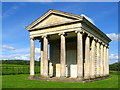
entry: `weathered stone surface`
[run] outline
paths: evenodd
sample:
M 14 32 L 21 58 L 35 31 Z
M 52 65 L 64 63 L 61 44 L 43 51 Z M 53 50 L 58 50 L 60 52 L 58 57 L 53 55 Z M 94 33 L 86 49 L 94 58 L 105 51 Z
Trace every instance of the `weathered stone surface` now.
M 30 77 L 33 76 L 34 76 L 34 62 L 35 52 L 34 43 L 34 39 L 32 37 L 30 40 Z
M 49 76 L 52 77 L 53 75 L 53 66 L 51 62 L 49 64 Z
M 45 35 L 45 37 L 43 37 L 43 46 L 44 44 L 43 49 L 43 54 L 44 58 L 43 56 L 44 59 L 43 64 L 44 62 L 43 66 L 44 64 L 43 68 L 44 67 L 43 75 L 46 77 L 48 77 L 48 39 Z
M 56 64 L 56 77 L 60 77 L 60 64 Z
M 63 32 L 60 36 L 61 41 L 60 46 L 61 46 L 60 49 L 60 65 L 61 63 L 60 68 L 60 77 L 65 77 L 66 75 L 66 65 L 65 67 L 66 63 L 66 46 L 64 33 Z
M 68 77 L 68 68 L 66 64 L 66 77 Z
M 77 65 L 70 65 L 70 77 L 75 78 L 77 77 Z
M 75 82 L 80 83 L 82 83 L 91 82 L 104 79 L 110 78 L 110 76 L 105 76 L 107 77 L 102 77 L 89 80 L 86 80 L 82 81 L 78 78 L 60 78 L 56 77 L 48 78 L 40 77 L 36 77 L 32 78 L 32 80 L 36 80 L 45 81 L 55 81 L 59 82 L 57 81 L 64 82 L 72 82 L 77 83 Z
M 84 73 L 84 79 L 90 79 L 90 38 L 91 37 L 87 36 L 85 42 L 85 61 L 84 68 L 85 66 Z
M 86 19 L 81 16 L 75 15 L 68 13 L 57 11 L 55 11 L 53 15 L 53 13 L 50 13 L 54 11 L 55 10 L 50 10 L 49 13 L 44 15 L 40 18 L 27 27 L 27 28 L 30 32 L 30 38 L 41 40 L 43 39 L 43 45 L 44 46 L 40 47 L 44 49 L 41 52 L 41 78 L 43 73 L 43 78 L 47 78 L 45 77 L 49 75 L 50 77 L 52 77 L 53 75 L 53 71 L 54 71 L 54 76 L 58 77 L 65 77 L 69 76 L 73 78 L 79 77 L 78 79 L 80 80 L 80 76 L 87 80 L 89 80 L 91 76 L 92 79 L 97 78 L 94 76 L 100 76 L 98 75 L 104 76 L 109 74 L 108 57 L 108 50 L 106 49 L 106 45 L 108 45 L 111 40 L 103 33 L 97 28 L 86 20 Z M 34 50 L 34 41 L 35 40 L 31 39 L 31 46 L 30 65 L 30 78 L 34 76 L 34 55 L 35 57 Z M 53 69 L 53 67 L 51 63 L 49 65 L 49 70 L 48 69 L 48 44 L 50 44 L 50 59 L 54 66 L 54 70 Z M 93 38 L 97 38 L 96 41 L 100 41 L 100 46 L 98 43 L 97 46 L 97 50 L 95 45 L 95 41 L 93 44 L 92 42 Z M 85 34 L 82 35 L 80 31 L 80 30 Z M 75 33 L 77 30 L 77 36 Z M 48 75 L 48 70 L 49 72 L 49 74 Z M 46 37 L 47 35 L 48 37 L 48 38 Z M 60 79 L 63 80 L 63 78 Z M 50 43 L 53 42 L 55 43 Z M 79 34 L 78 32 L 79 30 Z M 97 60 L 96 58 L 97 56 Z
M 68 22 L 73 21 L 73 19 L 67 18 L 61 16 L 55 15 L 51 15 L 46 18 L 48 19 L 46 19 L 35 27 L 36 28 L 42 27 L 40 28 L 47 26 L 51 26 L 61 24 L 65 22 L 67 23 Z

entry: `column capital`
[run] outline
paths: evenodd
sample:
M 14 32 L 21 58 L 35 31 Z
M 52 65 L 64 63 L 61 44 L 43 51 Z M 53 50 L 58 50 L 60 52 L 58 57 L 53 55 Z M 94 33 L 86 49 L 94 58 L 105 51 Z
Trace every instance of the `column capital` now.
M 109 45 L 105 44 L 105 48 L 106 47 Z
M 96 42 L 99 40 L 95 37 L 93 37 L 93 40 Z
M 87 37 L 90 37 L 88 38 L 94 37 L 92 34 L 88 33 L 87 32 Z
M 98 38 L 98 43 L 102 43 L 101 42 Z
M 35 38 L 33 37 L 28 38 L 31 40 L 31 39 L 35 40 Z
M 65 35 L 65 32 L 61 32 L 57 35 L 62 36 L 60 35 Z
M 101 41 L 101 45 L 105 46 L 104 45 L 104 42 Z
M 107 44 L 103 43 L 103 46 L 106 47 L 106 45 Z
M 81 30 L 76 30 L 75 33 L 79 33 L 83 34 L 84 32 L 84 31 L 80 29 Z
M 109 45 L 106 44 L 106 48 L 109 48 Z
M 47 38 L 47 35 L 42 35 L 41 37 L 43 38 Z

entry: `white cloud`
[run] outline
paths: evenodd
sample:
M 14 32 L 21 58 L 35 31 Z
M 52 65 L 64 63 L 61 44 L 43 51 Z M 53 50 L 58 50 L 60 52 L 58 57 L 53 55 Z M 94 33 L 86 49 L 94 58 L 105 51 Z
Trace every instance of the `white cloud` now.
M 3 53 L 12 53 L 9 55 L 0 55 L 0 60 L 13 60 L 11 59 L 20 60 L 29 60 L 30 56 L 30 48 L 20 48 L 16 49 L 13 47 L 6 45 L 1 46 L 8 51 Z M 39 60 L 40 54 L 40 48 L 35 48 L 35 60 Z M 24 54 L 25 53 L 27 54 Z
M 2 17 L 4 18 L 10 16 L 14 14 L 15 12 L 19 7 L 15 5 L 14 6 L 10 8 L 6 11 L 4 12 Z
M 81 14 L 81 16 L 83 16 L 89 21 L 93 24 L 95 25 L 94 21 L 92 21 L 94 20 L 90 18 L 84 14 Z
M 110 54 L 109 57 L 109 63 L 111 64 L 117 62 L 118 62 L 119 58 L 117 54 Z
M 13 47 L 6 45 L 2 45 L 2 48 L 8 50 L 8 51 L 11 50 L 10 52 L 15 53 L 29 53 L 30 52 L 30 48 L 19 48 L 17 49 L 16 47 L 16 49 Z M 40 48 L 35 48 L 35 53 L 37 53 L 35 54 L 40 53 Z
M 17 49 L 14 51 L 12 52 L 20 53 L 25 52 L 23 53 L 28 52 L 29 53 L 30 52 L 30 48 L 19 48 L 21 49 Z M 40 48 L 35 48 L 35 53 L 40 53 Z
M 4 49 L 11 50 L 15 50 L 15 48 L 7 45 L 2 45 L 3 50 Z
M 12 55 L 6 55 L 8 56 L 4 55 L 0 55 L 0 60 L 30 60 L 30 55 L 28 54 L 14 54 Z M 35 60 L 39 60 L 39 56 L 37 55 L 35 55 Z
M 114 54 L 110 54 L 109 59 L 114 60 L 112 59 L 117 60 L 118 60 L 118 55 Z
M 35 53 L 40 53 L 40 48 L 35 48 Z
M 108 37 L 112 39 L 112 41 L 118 41 L 118 38 L 120 38 L 120 34 L 112 33 L 106 34 Z

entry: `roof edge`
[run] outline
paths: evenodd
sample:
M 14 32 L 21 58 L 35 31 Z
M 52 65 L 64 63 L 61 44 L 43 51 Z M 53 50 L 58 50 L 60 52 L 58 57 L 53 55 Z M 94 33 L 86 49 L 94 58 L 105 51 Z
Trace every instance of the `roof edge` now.
M 113 41 L 104 33 L 97 27 L 88 20 L 83 16 L 83 22 L 85 23 L 95 30 L 97 30 L 95 31 L 101 34 L 101 35 L 108 39 L 109 42 Z

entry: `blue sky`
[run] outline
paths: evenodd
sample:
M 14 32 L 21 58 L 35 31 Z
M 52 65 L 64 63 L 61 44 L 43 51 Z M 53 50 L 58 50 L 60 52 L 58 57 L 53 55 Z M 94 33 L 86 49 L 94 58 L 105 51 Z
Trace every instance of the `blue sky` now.
M 118 36 L 120 36 L 118 33 L 118 3 L 116 2 L 95 2 L 97 3 L 89 2 L 91 3 L 85 2 L 77 2 L 73 3 L 67 2 L 47 2 L 49 3 L 41 2 L 32 3 L 34 2 L 11 2 L 3 2 L 2 5 L 2 48 L 2 55 L 0 55 L 0 59 L 29 59 L 29 46 L 30 48 L 29 32 L 24 28 L 30 24 L 50 9 L 54 9 L 63 11 L 79 15 L 83 15 L 96 25 L 99 29 L 109 36 L 112 40 L 112 41 L 110 44 L 110 48 L 109 53 L 110 63 L 112 63 L 117 62 L 118 58 Z M 39 55 L 40 57 L 39 51 L 40 45 L 38 41 L 35 41 L 36 60 L 38 60 Z

